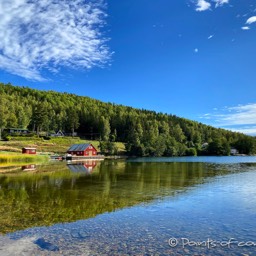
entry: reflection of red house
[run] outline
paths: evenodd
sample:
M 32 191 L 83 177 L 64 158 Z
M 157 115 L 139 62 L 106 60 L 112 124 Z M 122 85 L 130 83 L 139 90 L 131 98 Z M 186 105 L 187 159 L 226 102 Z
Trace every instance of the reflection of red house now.
M 90 173 L 92 172 L 97 163 L 95 162 L 97 161 L 86 161 L 85 163 L 84 161 L 84 166 L 87 168 Z
M 36 154 L 36 148 L 33 148 L 25 147 L 23 148 L 22 149 L 22 153 L 25 154 Z
M 68 164 L 69 169 L 73 172 L 80 172 L 89 174 L 93 172 L 93 170 L 97 164 L 96 161 L 87 161 L 83 162 L 78 162 L 73 164 L 72 162 L 72 164 Z
M 95 147 L 91 144 L 74 144 L 68 149 L 67 153 L 72 155 L 81 156 L 86 156 L 90 157 L 91 156 L 95 156 L 97 155 L 97 151 Z
M 35 164 L 31 164 L 31 165 L 22 166 L 22 170 L 25 171 L 31 171 L 36 170 L 36 165 Z

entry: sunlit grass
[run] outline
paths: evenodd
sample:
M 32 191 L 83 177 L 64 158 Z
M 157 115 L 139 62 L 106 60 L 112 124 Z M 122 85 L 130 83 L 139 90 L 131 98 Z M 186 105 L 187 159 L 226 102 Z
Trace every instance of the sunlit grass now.
M 24 163 L 28 164 L 26 163 L 44 162 L 48 160 L 49 158 L 48 156 L 38 155 L 30 155 L 10 153 L 9 152 L 7 153 L 5 152 L 4 154 L 3 151 L 0 155 L 0 163 L 1 165 L 6 164 Z
M 26 140 L 23 139 L 25 138 L 20 139 L 20 137 L 14 137 L 9 141 L 4 141 L 0 142 L 0 151 L 17 152 L 21 152 L 22 147 L 35 147 L 37 148 L 37 152 L 52 153 L 64 154 L 71 145 L 74 144 L 92 143 L 97 150 L 100 151 L 99 146 L 99 141 L 95 140 L 83 140 L 77 137 L 58 137 L 54 138 L 54 137 L 49 140 L 43 140 L 41 137 L 40 139 L 36 138 L 26 138 Z M 125 147 L 124 143 L 118 142 L 115 143 L 116 147 L 117 145 L 118 151 L 122 154 L 126 153 L 125 152 Z

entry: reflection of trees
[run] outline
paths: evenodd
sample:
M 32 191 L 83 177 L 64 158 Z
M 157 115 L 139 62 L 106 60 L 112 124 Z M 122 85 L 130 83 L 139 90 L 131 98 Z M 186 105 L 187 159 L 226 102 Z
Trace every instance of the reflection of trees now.
M 5 233 L 36 226 L 51 225 L 55 223 L 77 221 L 75 220 L 89 218 L 105 212 L 110 212 L 118 209 L 135 205 L 144 202 L 149 202 L 157 198 L 167 196 L 174 195 L 177 190 L 182 191 L 197 184 L 205 182 L 205 179 L 216 175 L 228 173 L 228 168 L 215 171 L 217 167 L 198 163 L 128 163 L 121 161 L 105 161 L 98 164 L 91 175 L 84 175 L 80 173 L 73 173 L 63 164 L 49 165 L 38 167 L 39 173 L 33 174 L 26 173 L 5 175 L 0 176 L 0 212 L 1 216 L 0 223 L 0 232 Z M 53 172 L 46 172 L 50 170 Z

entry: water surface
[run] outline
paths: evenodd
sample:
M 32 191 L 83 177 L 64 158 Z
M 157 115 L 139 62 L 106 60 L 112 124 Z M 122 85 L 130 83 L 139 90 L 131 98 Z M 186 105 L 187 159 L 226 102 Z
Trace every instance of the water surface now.
M 29 168 L 18 169 L 9 167 L 9 172 L 0 174 L 0 230 L 2 234 L 0 238 L 0 255 L 59 255 L 245 255 L 256 255 L 256 196 L 256 157 L 205 157 L 201 158 L 191 157 L 189 158 L 153 158 L 133 159 L 126 161 L 116 161 L 90 162 L 75 164 L 57 163 Z M 168 244 L 178 241 L 177 245 L 172 247 Z M 243 245 L 238 246 L 238 242 L 251 242 Z

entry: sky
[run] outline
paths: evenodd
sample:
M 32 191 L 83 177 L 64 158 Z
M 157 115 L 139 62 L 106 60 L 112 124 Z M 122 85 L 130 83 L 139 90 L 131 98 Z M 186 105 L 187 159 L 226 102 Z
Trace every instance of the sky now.
M 0 82 L 39 89 L 73 93 L 83 96 L 87 96 L 104 101 L 171 114 L 219 127 L 256 136 L 256 97 L 255 93 L 256 77 L 255 66 L 256 46 L 256 0 L 126 0 L 60 0 L 0 0 Z

